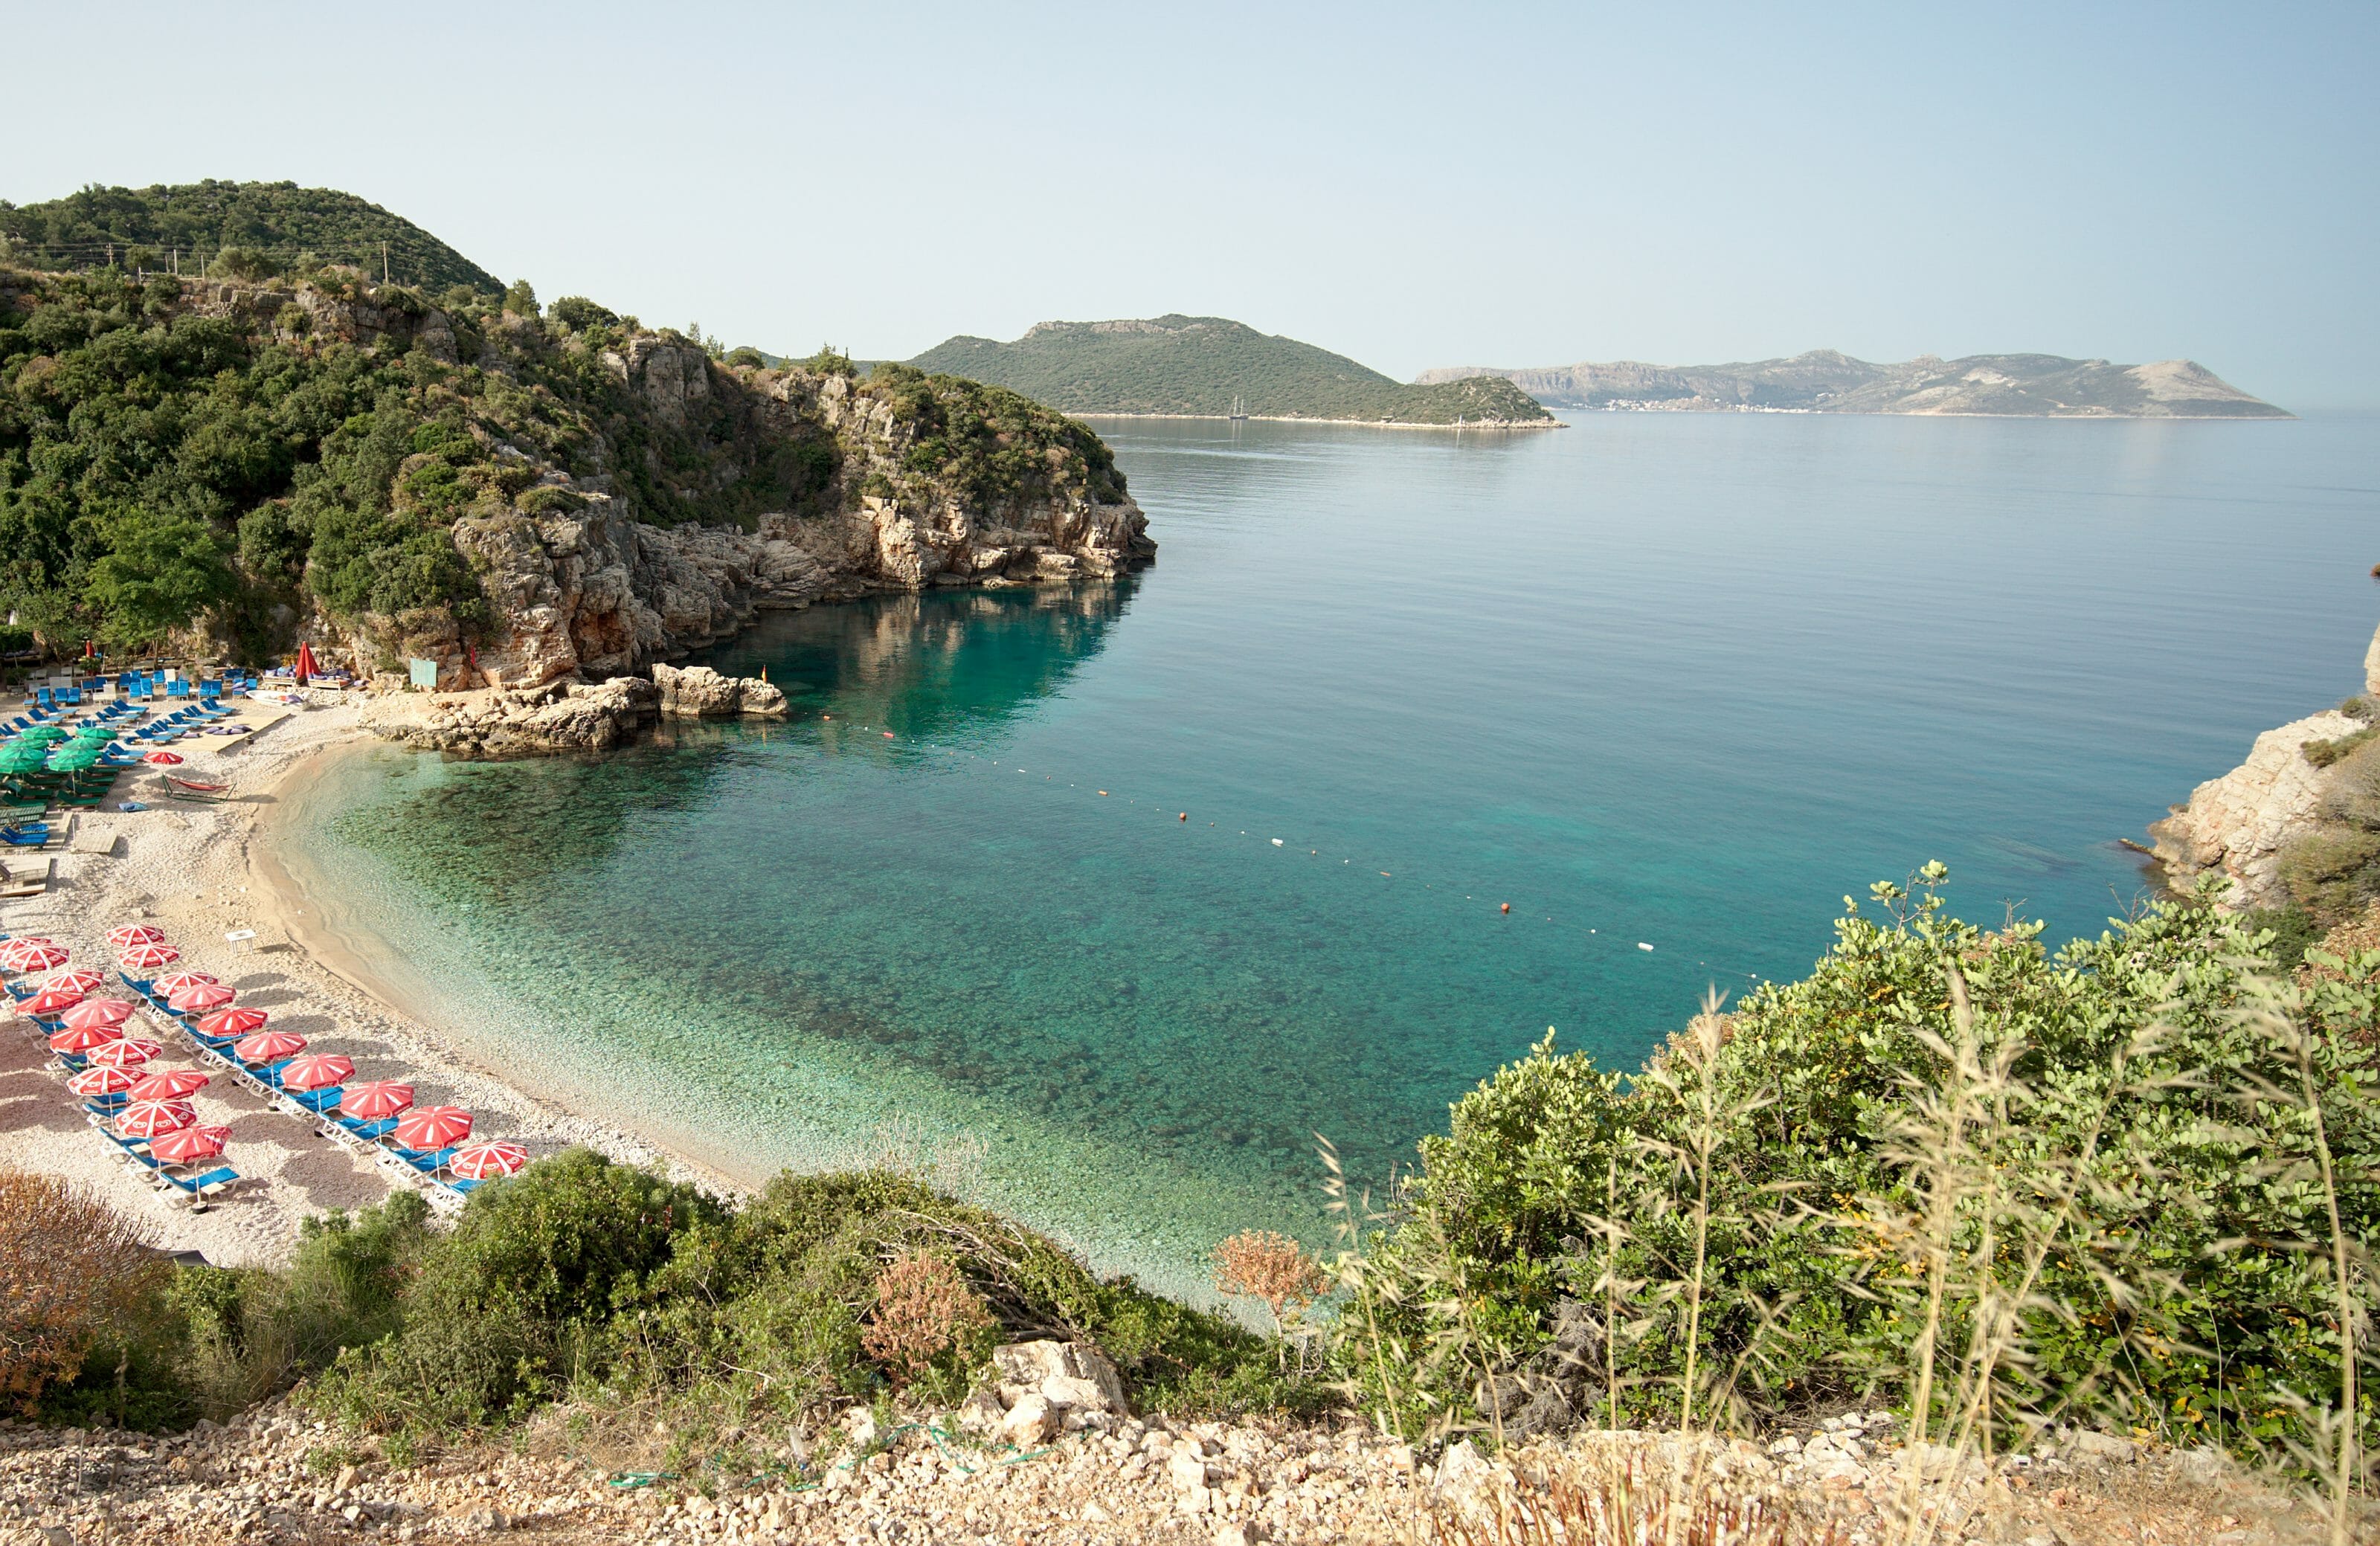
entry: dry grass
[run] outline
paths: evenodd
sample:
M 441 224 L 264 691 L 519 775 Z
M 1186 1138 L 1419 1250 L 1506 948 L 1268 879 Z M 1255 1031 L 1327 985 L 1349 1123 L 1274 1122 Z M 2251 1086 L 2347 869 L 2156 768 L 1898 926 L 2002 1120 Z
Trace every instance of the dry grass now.
M 1432 1538 L 1442 1546 L 1839 1546 L 1844 1538 L 1837 1526 L 1802 1515 L 1781 1499 L 1718 1476 L 1706 1467 L 1701 1446 L 1686 1465 L 1659 1463 L 1641 1452 L 1623 1454 L 1602 1449 L 1567 1456 L 1558 1465 L 1510 1480 L 1498 1477 L 1460 1506 L 1432 1513 Z

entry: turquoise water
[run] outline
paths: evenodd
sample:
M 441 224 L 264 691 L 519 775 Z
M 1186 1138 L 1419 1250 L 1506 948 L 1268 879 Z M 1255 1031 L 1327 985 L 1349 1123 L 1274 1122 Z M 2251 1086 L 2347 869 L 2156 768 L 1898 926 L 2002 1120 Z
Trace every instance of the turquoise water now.
M 710 659 L 725 671 L 770 674 L 795 705 L 783 727 L 693 730 L 613 759 L 466 766 L 384 749 L 342 761 L 275 824 L 285 851 L 352 936 L 402 940 L 423 1008 L 518 1067 L 750 1176 L 865 1152 L 887 1126 L 981 1152 L 982 1193 L 1162 1284 L 1189 1285 L 1215 1238 L 1248 1225 L 1321 1234 L 1312 1135 L 1328 1134 L 1359 1178 L 1384 1178 L 1463 1089 L 1545 1033 L 1631 1065 L 1711 988 L 1799 973 L 1826 947 L 1841 896 L 1940 857 L 1966 915 L 2045 917 L 2058 936 L 2097 928 L 2143 892 L 2137 859 L 2115 845 L 2239 758 L 2256 731 L 2354 691 L 2374 620 L 2380 460 L 2372 419 L 2194 424 L 1585 415 L 1567 431 L 1493 436 L 1200 423 L 1104 425 L 1163 546 L 1157 567 L 1113 586 L 886 598 L 772 617 Z

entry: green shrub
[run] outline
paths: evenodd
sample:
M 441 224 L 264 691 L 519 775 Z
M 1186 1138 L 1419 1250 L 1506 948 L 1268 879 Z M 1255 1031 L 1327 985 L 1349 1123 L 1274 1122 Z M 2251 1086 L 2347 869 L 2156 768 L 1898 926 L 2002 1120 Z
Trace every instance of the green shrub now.
M 1947 917 L 1931 891 L 1879 888 L 1882 920 L 1851 909 L 1833 949 L 1803 982 L 1761 987 L 1729 1014 L 1706 1016 L 1630 1080 L 1545 1045 L 1463 1099 L 1397 1202 L 1407 1214 L 1346 1264 L 1354 1293 L 1333 1356 L 1366 1403 L 1408 1425 L 1470 1419 L 1478 1375 L 1521 1362 L 1545 1344 L 1557 1302 L 1573 1298 L 1610 1323 L 1611 1405 L 1625 1420 L 1721 1419 L 1919 1393 L 1936 1419 L 1954 1387 L 1986 1393 L 1992 1419 L 2010 1428 L 2077 1411 L 2241 1447 L 2312 1441 L 2314 1412 L 2337 1401 L 2341 1374 L 2325 1203 L 2294 1049 L 2308 1047 L 2350 1251 L 2359 1258 L 2380 1226 L 2380 1115 L 2370 1101 L 2380 954 L 2304 990 L 2288 983 L 2272 944 L 2192 898 L 2051 955 L 2030 926 L 1987 933 Z
M 2301 752 L 2306 760 L 2318 767 L 2328 767 L 2380 736 L 2380 724 L 2368 726 L 2338 738 L 2308 741 L 2301 745 Z

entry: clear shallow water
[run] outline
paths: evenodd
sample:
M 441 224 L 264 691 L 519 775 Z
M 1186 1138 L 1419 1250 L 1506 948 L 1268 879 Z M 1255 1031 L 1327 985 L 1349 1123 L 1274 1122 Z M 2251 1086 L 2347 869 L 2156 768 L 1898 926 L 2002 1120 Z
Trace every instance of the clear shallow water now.
M 1706 989 L 1799 973 L 1826 946 L 1841 895 L 1940 857 L 1967 915 L 2046 917 L 2056 937 L 2097 929 L 2143 888 L 2135 859 L 2114 845 L 2238 759 L 2258 730 L 2354 691 L 2374 621 L 2380 453 L 2373 419 L 2196 425 L 1587 414 L 1565 432 L 1493 436 L 1151 422 L 1103 424 L 1163 546 L 1158 567 L 1116 586 L 886 598 L 772 617 L 710 660 L 779 682 L 796 706 L 784 727 L 698 730 L 606 761 L 464 766 L 382 749 L 339 761 L 276 820 L 284 859 L 346 935 L 403 942 L 408 997 L 504 1059 L 749 1176 L 852 1153 L 887 1122 L 985 1142 L 985 1191 L 1119 1265 L 1182 1288 L 1219 1236 L 1252 1224 L 1319 1234 L 1311 1134 L 1328 1133 L 1359 1177 L 1382 1178 L 1464 1088 L 1545 1033 L 1632 1066 Z

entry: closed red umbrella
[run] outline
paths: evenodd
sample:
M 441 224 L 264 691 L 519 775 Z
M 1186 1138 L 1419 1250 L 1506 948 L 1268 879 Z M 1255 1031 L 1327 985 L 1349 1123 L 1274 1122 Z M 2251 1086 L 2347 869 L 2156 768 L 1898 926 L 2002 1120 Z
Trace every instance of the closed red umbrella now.
M 146 755 L 142 760 L 149 764 L 165 766 L 181 765 L 185 760 L 180 755 L 165 751 L 156 751 Z
M 411 1084 L 395 1081 L 375 1081 L 352 1084 L 345 1091 L 339 1108 L 343 1115 L 357 1120 L 375 1120 L 396 1115 L 411 1106 L 416 1093 Z
M 342 1083 L 354 1074 L 354 1066 L 347 1057 L 337 1055 L 310 1054 L 293 1058 L 282 1070 L 279 1078 L 282 1088 L 298 1091 L 310 1091 Z
M 135 1100 L 177 1100 L 186 1098 L 211 1082 L 210 1075 L 195 1069 L 172 1069 L 144 1076 L 131 1088 L 130 1093 Z
M 163 1050 L 161 1044 L 152 1040 L 128 1035 L 94 1047 L 87 1056 L 86 1061 L 91 1064 L 129 1069 L 139 1068 L 158 1056 Z
M 436 1105 L 416 1108 L 399 1117 L 391 1136 L 405 1148 L 419 1151 L 432 1151 L 459 1142 L 469 1136 L 474 1118 L 469 1112 L 452 1106 Z
M 220 1156 L 231 1130 L 225 1125 L 194 1125 L 167 1133 L 150 1141 L 150 1153 L 153 1157 L 173 1164 L 185 1164 Z
M 293 674 L 298 685 L 305 685 L 312 677 L 321 673 L 310 644 L 301 643 L 295 662 Z
M 269 1016 L 265 1010 L 246 1007 L 235 1007 L 220 1009 L 204 1017 L 197 1022 L 197 1028 L 203 1035 L 217 1039 L 246 1036 L 260 1031 L 268 1021 Z
M 109 931 L 105 936 L 109 948 L 120 951 L 140 944 L 164 943 L 166 936 L 162 929 L 147 924 L 120 925 Z
M 86 995 L 104 985 L 106 979 L 102 972 L 87 967 L 77 967 L 52 972 L 41 979 L 40 987 L 44 991 L 67 989 Z
M 144 943 L 125 948 L 118 956 L 119 964 L 127 971 L 152 970 L 170 965 L 181 957 L 177 948 L 166 943 Z
M 82 1053 L 120 1039 L 123 1033 L 119 1025 L 92 1025 L 85 1027 L 68 1027 L 48 1037 L 48 1044 L 52 1050 L 63 1053 Z
M 61 1019 L 67 1027 L 77 1029 L 97 1027 L 120 1028 L 134 1011 L 134 1006 L 127 1000 L 88 997 L 62 1012 Z
M 116 1119 L 117 1131 L 125 1137 L 151 1139 L 192 1126 L 196 1120 L 195 1110 L 185 1101 L 141 1101 L 128 1105 Z
M 82 1002 L 87 995 L 80 990 L 44 989 L 21 1005 L 24 1013 L 35 1018 L 43 1019 L 53 1018 Z
M 186 987 L 200 985 L 219 985 L 221 980 L 212 974 L 192 971 L 186 971 L 173 973 L 154 981 L 152 985 L 154 992 L 169 996 Z
M 247 1036 L 235 1045 L 235 1053 L 244 1062 L 253 1064 L 268 1063 L 301 1053 L 307 1044 L 304 1037 L 290 1033 L 267 1031 Z
M 88 1069 L 67 1080 L 67 1088 L 77 1095 L 87 1098 L 121 1093 L 133 1088 L 140 1081 L 135 1075 L 123 1069 L 98 1065 Z
M 493 1140 L 460 1148 L 448 1161 L 446 1167 L 451 1174 L 463 1178 L 477 1180 L 516 1174 L 528 1164 L 527 1150 L 518 1143 Z
M 18 937 L 0 944 L 0 970 L 18 973 L 47 971 L 64 965 L 69 956 L 67 949 L 43 937 Z
M 236 996 L 233 990 L 219 984 L 194 984 L 168 993 L 167 1003 L 178 1013 L 201 1013 L 220 1008 L 231 1002 Z

